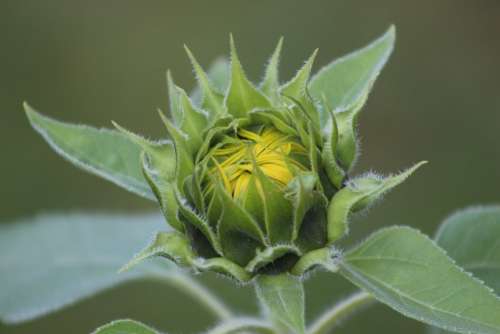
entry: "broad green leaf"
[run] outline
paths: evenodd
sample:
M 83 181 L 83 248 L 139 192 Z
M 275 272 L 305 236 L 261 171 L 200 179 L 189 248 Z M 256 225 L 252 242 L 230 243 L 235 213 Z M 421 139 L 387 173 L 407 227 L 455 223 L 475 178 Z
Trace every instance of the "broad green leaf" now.
M 352 105 L 362 95 L 366 94 L 379 74 L 391 54 L 394 47 L 395 37 L 395 29 L 392 25 L 385 34 L 365 47 L 336 60 L 323 68 L 312 78 L 309 86 L 311 95 L 316 99 L 320 100 L 325 97 L 332 110 L 344 109 Z M 327 114 L 323 113 L 322 124 L 327 120 Z
M 474 207 L 457 212 L 444 221 L 437 234 L 435 240 L 448 254 L 452 258 L 462 267 L 483 281 L 500 295 L 500 206 L 486 206 L 482 207 Z
M 301 334 L 305 333 L 304 298 L 304 292 L 303 285 L 299 277 L 288 274 L 282 274 L 278 275 L 260 275 L 255 282 L 256 286 L 257 295 L 261 303 L 268 312 L 273 321 L 277 321 L 280 325 L 288 327 L 294 333 Z
M 231 81 L 225 102 L 228 113 L 232 115 L 236 118 L 243 118 L 247 116 L 250 111 L 259 108 L 267 108 L 271 106 L 267 98 L 260 92 L 257 89 L 248 79 L 245 74 L 242 66 L 239 60 L 232 36 L 231 39 Z
M 348 233 L 348 220 L 351 213 L 362 210 L 380 198 L 384 194 L 403 182 L 421 166 L 427 162 L 423 161 L 415 165 L 404 172 L 386 177 L 382 177 L 371 174 L 350 180 L 348 184 L 334 195 L 330 203 L 328 210 L 328 240 L 331 244 Z
M 124 188 L 129 191 L 150 199 L 155 198 L 142 174 L 140 160 L 141 146 L 130 142 L 126 136 L 116 131 L 107 129 L 99 129 L 87 126 L 70 124 L 54 120 L 40 114 L 25 103 L 24 107 L 31 125 L 47 142 L 56 152 L 77 166 L 91 173 L 104 178 Z
M 371 293 L 375 298 L 408 317 L 448 330 L 465 333 L 498 334 L 500 330 L 500 299 L 487 287 L 455 264 L 450 257 L 430 239 L 416 230 L 406 227 L 390 227 L 375 233 L 359 246 L 345 254 L 337 263 L 341 274 L 361 288 Z
M 127 319 L 121 320 L 116 320 L 109 323 L 105 325 L 100 327 L 93 332 L 93 334 L 159 334 L 159 332 L 139 322 L 133 320 Z
M 485 206 L 481 207 L 474 207 L 459 211 L 451 216 L 443 222 L 436 236 L 435 240 L 448 254 L 452 258 L 463 268 L 484 282 L 488 286 L 494 289 L 496 294 L 500 296 L 500 206 Z M 431 333 L 446 333 L 442 329 L 433 328 Z
M 134 254 L 155 231 L 164 227 L 163 218 L 158 214 L 134 214 L 122 215 L 100 214 L 61 214 L 59 215 L 42 215 L 16 223 L 0 225 L 0 273 L 0 321 L 7 323 L 16 323 L 36 318 L 95 294 L 102 290 L 132 279 L 162 275 L 177 272 L 173 266 L 167 263 L 161 267 L 154 263 L 142 266 L 136 271 L 120 274 L 116 271 Z

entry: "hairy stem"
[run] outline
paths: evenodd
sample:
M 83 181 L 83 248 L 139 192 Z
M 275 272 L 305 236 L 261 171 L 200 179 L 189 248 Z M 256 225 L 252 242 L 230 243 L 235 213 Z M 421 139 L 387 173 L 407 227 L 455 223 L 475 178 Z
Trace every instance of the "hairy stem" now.
M 198 282 L 187 275 L 170 274 L 166 277 L 162 275 L 161 279 L 178 288 L 195 299 L 212 312 L 215 316 L 221 320 L 231 319 L 232 313 L 228 307 L 216 296 L 213 294 L 205 287 Z
M 214 328 L 206 332 L 206 334 L 221 334 L 244 333 L 269 334 L 274 334 L 276 333 L 272 326 L 265 321 L 260 319 L 250 318 L 234 318 L 220 324 Z
M 326 334 L 339 324 L 339 323 L 355 313 L 361 308 L 374 303 L 375 299 L 367 292 L 362 291 L 352 295 L 339 303 L 325 313 L 312 324 L 307 332 L 310 334 Z

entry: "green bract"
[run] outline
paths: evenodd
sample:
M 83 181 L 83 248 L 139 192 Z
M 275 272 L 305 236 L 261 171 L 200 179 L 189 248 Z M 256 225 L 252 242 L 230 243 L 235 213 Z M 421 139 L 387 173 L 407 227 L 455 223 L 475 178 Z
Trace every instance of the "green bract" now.
M 420 164 L 398 175 L 385 177 L 369 174 L 354 178 L 348 177 L 358 154 L 356 131 L 358 117 L 375 79 L 392 51 L 395 33 L 392 27 L 386 34 L 365 48 L 323 68 L 316 75 L 311 76 L 316 50 L 289 82 L 281 84 L 278 75 L 278 64 L 282 45 L 280 41 L 267 66 L 263 80 L 258 86 L 249 81 L 240 62 L 232 37 L 230 45 L 230 65 L 219 60 L 215 71 L 205 72 L 190 51 L 186 50 L 197 77 L 199 88 L 192 97 L 174 83 L 171 74 L 167 74 L 171 118 L 159 113 L 168 134 L 168 140 L 153 142 L 133 133 L 114 123 L 119 132 L 69 125 L 48 119 L 27 107 L 28 116 L 34 126 L 51 144 L 54 148 L 75 163 L 141 195 L 156 198 L 170 228 L 158 233 L 151 244 L 135 256 L 124 270 L 151 256 L 163 256 L 183 266 L 188 266 L 200 271 L 216 271 L 244 283 L 260 273 L 289 273 L 298 277 L 316 265 L 326 264 L 335 253 L 333 245 L 348 232 L 348 220 L 350 215 L 367 207 L 383 194 L 406 179 Z M 65 138 L 69 132 L 74 133 L 73 141 Z M 347 71 L 353 72 L 351 76 L 342 75 Z M 149 189 L 140 175 L 141 170 Z M 97 149 L 101 155 L 92 154 Z

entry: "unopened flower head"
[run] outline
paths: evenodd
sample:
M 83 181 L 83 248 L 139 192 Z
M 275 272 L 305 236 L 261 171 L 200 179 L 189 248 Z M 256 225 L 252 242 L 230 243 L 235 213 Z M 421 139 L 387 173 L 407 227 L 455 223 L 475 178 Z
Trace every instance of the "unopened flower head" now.
M 159 233 L 153 243 L 133 259 L 129 266 L 151 255 L 165 256 L 181 265 L 191 266 L 196 270 L 212 270 L 244 282 L 262 272 L 289 272 L 299 276 L 321 261 L 321 256 L 331 256 L 332 244 L 347 233 L 347 220 L 351 213 L 363 209 L 386 191 L 403 181 L 415 168 L 398 175 L 385 178 L 370 176 L 354 179 L 347 178 L 357 155 L 357 142 L 355 131 L 358 113 L 366 99 L 369 87 L 356 96 L 352 102 L 334 110 L 323 91 L 325 70 L 310 80 L 315 51 L 291 80 L 281 85 L 278 75 L 278 65 L 281 48 L 281 40 L 267 65 L 263 81 L 256 86 L 246 77 L 232 41 L 230 63 L 217 63 L 217 70 L 205 72 L 190 51 L 186 48 L 198 81 L 198 90 L 192 97 L 175 85 L 169 72 L 170 119 L 160 113 L 172 141 L 153 143 L 118 126 L 118 128 L 144 149 L 142 160 L 144 174 L 156 196 L 167 221 L 173 230 Z

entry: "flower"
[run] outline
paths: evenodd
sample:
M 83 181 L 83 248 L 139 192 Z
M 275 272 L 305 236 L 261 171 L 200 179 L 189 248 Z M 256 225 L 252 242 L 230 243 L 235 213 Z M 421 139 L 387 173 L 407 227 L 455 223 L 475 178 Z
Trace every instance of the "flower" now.
M 144 173 L 172 230 L 158 233 L 154 241 L 127 264 L 124 270 L 151 256 L 164 256 L 181 265 L 204 271 L 215 271 L 242 282 L 247 282 L 260 273 L 274 273 L 289 272 L 296 275 L 303 274 L 335 253 L 334 243 L 347 233 L 349 215 L 366 207 L 387 191 L 407 178 L 419 165 L 403 173 L 384 178 L 371 174 L 356 178 L 347 177 L 357 155 L 357 142 L 354 131 L 358 113 L 366 99 L 368 88 L 342 109 L 330 110 L 329 101 L 316 90 L 311 94 L 309 81 L 316 50 L 290 81 L 280 86 L 277 68 L 282 42 L 280 41 L 268 64 L 264 79 L 258 87 L 250 82 L 244 72 L 231 38 L 231 63 L 226 88 L 218 87 L 204 71 L 190 51 L 186 49 L 195 71 L 199 85 L 197 101 L 173 83 L 172 76 L 168 74 L 171 119 L 159 112 L 172 141 L 151 142 L 115 124 L 118 129 L 143 148 L 142 163 Z

